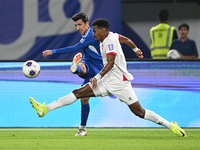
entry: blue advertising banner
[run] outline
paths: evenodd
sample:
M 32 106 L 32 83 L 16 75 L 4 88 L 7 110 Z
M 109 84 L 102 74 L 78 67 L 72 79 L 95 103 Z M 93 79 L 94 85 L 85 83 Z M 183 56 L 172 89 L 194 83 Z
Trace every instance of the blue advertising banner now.
M 52 111 L 41 118 L 37 116 L 36 111 L 31 106 L 29 102 L 29 97 L 32 97 L 39 102 L 48 104 L 68 94 L 73 90 L 81 87 L 83 80 L 69 71 L 71 62 L 56 62 L 51 61 L 47 62 L 38 62 L 41 68 L 40 74 L 35 78 L 28 78 L 23 75 L 22 70 L 23 62 L 0 62 L 0 108 L 1 112 L 0 117 L 0 127 L 79 127 L 81 119 L 81 104 L 79 100 L 72 104 Z M 175 121 L 182 127 L 200 127 L 200 119 L 199 115 L 200 111 L 199 107 L 200 103 L 199 99 L 200 95 L 200 61 L 133 61 L 127 63 L 128 70 L 135 78 L 131 81 L 132 87 L 141 105 L 145 108 L 153 111 L 169 121 Z M 134 115 L 129 109 L 127 105 L 114 96 L 108 96 L 104 97 L 96 97 L 90 98 L 90 112 L 87 127 L 163 127 L 152 122 L 140 118 Z
M 45 59 L 42 55 L 42 51 L 49 49 L 55 49 L 73 45 L 77 43 L 81 38 L 80 34 L 76 30 L 74 23 L 71 18 L 73 15 L 79 12 L 83 12 L 87 14 L 90 21 L 90 26 L 95 19 L 100 18 L 104 18 L 108 19 L 111 25 L 110 29 L 111 31 L 121 33 L 121 4 L 120 0 L 53 0 L 19 0 L 15 1 L 11 0 L 5 0 L 0 2 L 0 60 L 17 59 Z M 47 58 L 49 59 L 72 59 L 75 53 L 68 53 L 70 54 L 58 55 L 54 55 Z

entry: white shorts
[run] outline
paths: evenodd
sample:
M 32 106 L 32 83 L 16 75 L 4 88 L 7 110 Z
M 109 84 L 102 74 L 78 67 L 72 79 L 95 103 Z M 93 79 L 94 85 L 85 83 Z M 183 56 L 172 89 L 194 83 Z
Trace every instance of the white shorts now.
M 121 101 L 127 104 L 128 105 L 130 105 L 138 101 L 138 100 L 132 88 L 131 83 L 130 81 L 121 81 L 117 83 L 115 82 L 116 80 L 112 82 L 112 80 L 109 80 L 109 81 L 104 78 L 100 79 L 102 80 L 98 80 L 97 85 L 97 86 L 94 90 L 92 87 L 90 82 L 89 84 L 93 91 L 96 97 L 100 96 L 105 97 L 103 96 L 113 95 L 117 97 Z

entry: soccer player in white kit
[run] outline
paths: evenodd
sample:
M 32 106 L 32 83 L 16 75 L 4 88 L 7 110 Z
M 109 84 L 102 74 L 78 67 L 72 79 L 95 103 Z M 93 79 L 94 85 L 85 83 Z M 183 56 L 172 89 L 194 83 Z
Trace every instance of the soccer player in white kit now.
M 185 137 L 187 136 L 184 130 L 180 128 L 176 122 L 169 122 L 160 116 L 156 114 L 152 111 L 142 108 L 132 88 L 130 80 L 134 77 L 127 71 L 125 58 L 118 38 L 120 37 L 113 33 L 109 31 L 109 22 L 105 19 L 96 19 L 92 24 L 94 33 L 93 34 L 96 41 L 101 41 L 100 46 L 101 53 L 103 61 L 104 67 L 95 77 L 91 78 L 89 83 L 82 87 L 78 89 L 73 90 L 70 94 L 59 99 L 47 105 L 41 104 L 35 101 L 32 97 L 29 99 L 32 104 L 33 108 L 36 110 L 39 117 L 43 117 L 48 112 L 60 107 L 71 104 L 80 98 L 87 97 L 94 97 L 101 96 L 114 95 L 119 98 L 122 102 L 126 103 L 132 112 L 137 116 L 144 119 L 152 121 L 156 123 L 164 126 L 171 130 L 176 135 L 181 137 Z M 138 48 L 134 48 L 133 51 L 138 51 Z M 142 52 L 141 53 L 141 57 L 143 57 Z

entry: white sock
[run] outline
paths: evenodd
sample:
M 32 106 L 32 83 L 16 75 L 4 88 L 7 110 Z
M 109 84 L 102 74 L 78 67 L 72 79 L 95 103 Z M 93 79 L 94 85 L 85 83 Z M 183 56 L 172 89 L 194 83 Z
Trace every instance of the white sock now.
M 171 123 L 166 120 L 152 111 L 145 109 L 145 114 L 144 119 L 149 120 L 156 123 L 160 125 L 162 125 L 168 128 L 169 129 L 171 129 Z
M 61 98 L 60 98 L 57 100 L 47 105 L 46 106 L 48 111 L 51 111 L 57 108 L 67 105 L 69 105 L 75 102 L 77 99 L 73 93 L 70 93 L 70 94 Z
M 86 130 L 86 126 L 84 125 L 80 125 L 79 129 L 82 129 Z

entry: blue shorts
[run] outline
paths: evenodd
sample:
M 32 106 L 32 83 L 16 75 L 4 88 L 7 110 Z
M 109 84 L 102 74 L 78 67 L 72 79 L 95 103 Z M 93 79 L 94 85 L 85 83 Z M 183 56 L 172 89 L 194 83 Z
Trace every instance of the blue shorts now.
M 93 61 L 87 60 L 82 60 L 81 62 L 85 64 L 87 68 L 87 70 L 86 74 L 82 77 L 81 78 L 85 79 L 82 85 L 83 85 L 89 82 L 90 78 L 92 78 L 101 71 L 104 66 L 103 65 L 103 61 L 101 60 L 91 60 Z

